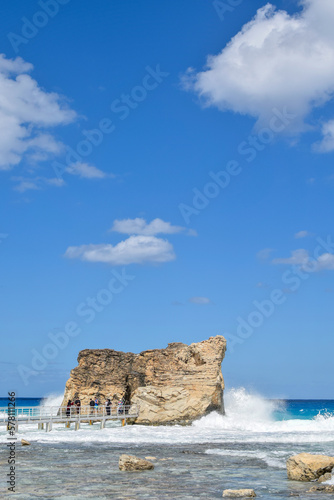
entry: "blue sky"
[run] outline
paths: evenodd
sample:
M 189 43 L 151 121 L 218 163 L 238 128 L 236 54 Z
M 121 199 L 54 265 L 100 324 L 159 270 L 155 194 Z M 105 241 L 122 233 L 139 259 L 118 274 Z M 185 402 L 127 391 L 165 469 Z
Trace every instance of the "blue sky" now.
M 332 222 L 334 127 L 334 38 L 332 32 L 334 8 L 329 0 L 301 2 L 282 0 L 269 7 L 262 1 L 209 2 L 202 0 L 91 2 L 84 0 L 27 2 L 15 0 L 1 4 L 0 115 L 0 161 L 2 217 L 0 231 L 2 315 L 1 393 L 16 390 L 18 396 L 38 396 L 62 391 L 80 350 L 87 348 L 110 348 L 133 352 L 166 346 L 168 342 L 196 342 L 221 333 L 228 339 L 228 351 L 222 369 L 227 387 L 244 386 L 270 397 L 333 398 L 333 309 L 334 231 Z

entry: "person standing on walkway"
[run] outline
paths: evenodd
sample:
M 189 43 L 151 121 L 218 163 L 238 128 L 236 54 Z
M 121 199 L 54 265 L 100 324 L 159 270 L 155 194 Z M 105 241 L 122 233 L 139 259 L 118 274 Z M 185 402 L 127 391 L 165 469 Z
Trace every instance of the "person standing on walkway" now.
M 76 413 L 79 414 L 80 414 L 81 401 L 80 400 L 78 396 L 76 396 L 75 403 L 76 409 Z
M 70 417 L 71 407 L 71 400 L 69 399 L 67 403 L 66 410 L 66 417 Z
M 106 411 L 106 413 L 109 417 L 111 413 L 111 402 L 110 398 L 108 398 L 105 403 Z

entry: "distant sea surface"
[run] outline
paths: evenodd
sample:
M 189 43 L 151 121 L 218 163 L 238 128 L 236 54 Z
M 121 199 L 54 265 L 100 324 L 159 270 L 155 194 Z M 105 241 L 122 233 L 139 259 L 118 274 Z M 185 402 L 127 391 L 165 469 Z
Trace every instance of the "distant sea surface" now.
M 17 437 L 17 493 L 6 495 L 5 472 L 0 476 L 0 498 L 5 498 L 30 500 L 35 498 L 71 500 L 76 499 L 178 499 L 187 500 L 199 498 L 211 499 L 222 498 L 223 489 L 254 488 L 259 499 L 285 500 L 294 495 L 311 500 L 319 499 L 321 494 L 306 493 L 312 485 L 308 483 L 289 481 L 286 474 L 286 461 L 289 456 L 303 452 L 334 455 L 334 400 L 268 400 L 240 388 L 227 391 L 225 397 L 226 417 L 214 412 L 196 421 L 191 426 L 131 426 L 121 427 L 119 423 L 108 423 L 106 429 L 100 430 L 98 424 L 91 426 L 83 423 L 80 430 L 66 429 L 64 424 L 56 424 L 51 432 L 37 430 L 37 425 L 20 425 Z M 142 457 L 154 457 L 155 470 L 140 473 L 119 472 L 118 460 L 121 453 L 133 454 Z M 60 405 L 63 396 L 52 396 L 48 399 L 38 398 L 17 398 L 16 406 Z M 0 426 L 0 441 L 5 445 L 7 441 L 7 432 Z M 7 406 L 7 398 L 0 398 L 0 410 Z M 21 447 L 21 437 L 31 442 L 31 446 Z
M 16 398 L 16 399 L 15 403 L 17 407 L 35 407 L 40 405 L 43 400 L 47 401 L 47 398 Z M 6 408 L 8 404 L 8 397 L 0 397 L 0 408 Z

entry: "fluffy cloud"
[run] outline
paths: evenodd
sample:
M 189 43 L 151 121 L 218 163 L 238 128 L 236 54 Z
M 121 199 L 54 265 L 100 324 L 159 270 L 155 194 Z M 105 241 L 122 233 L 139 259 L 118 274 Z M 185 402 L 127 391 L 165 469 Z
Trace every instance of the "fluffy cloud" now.
M 270 256 L 271 254 L 274 250 L 270 248 L 266 248 L 261 250 L 257 253 L 257 258 L 259 258 L 261 260 L 267 260 Z
M 119 243 L 114 246 L 110 244 L 106 244 L 74 246 L 70 247 L 66 250 L 65 257 L 70 258 L 78 258 L 84 261 L 95 262 L 102 262 L 113 265 L 143 264 L 146 263 L 161 263 L 171 261 L 175 259 L 175 255 L 173 247 L 169 242 L 163 239 L 152 236 L 131 236 L 127 239 Z
M 96 167 L 87 163 L 77 162 L 66 168 L 66 172 L 72 175 L 76 175 L 82 178 L 91 179 L 101 179 L 112 176 L 111 174 L 107 174 Z
M 325 153 L 330 152 L 334 150 L 334 120 L 331 120 L 326 123 L 324 123 L 322 127 L 322 131 L 323 139 L 315 144 L 314 147 L 315 151 L 322 153 Z
M 204 305 L 211 304 L 211 300 L 209 298 L 205 297 L 193 297 L 189 299 L 189 303 L 190 302 L 194 304 L 200 305 Z
M 334 255 L 330 253 L 325 253 L 316 258 L 311 258 L 308 251 L 304 249 L 299 249 L 291 252 L 291 256 L 287 258 L 277 258 L 272 261 L 273 264 L 284 264 L 295 265 L 299 266 L 309 272 L 315 272 L 325 270 L 334 270 Z
M 151 236 L 159 234 L 173 234 L 182 232 L 187 231 L 189 235 L 196 235 L 196 232 L 192 230 L 187 230 L 186 228 L 179 226 L 173 226 L 171 223 L 163 221 L 162 219 L 157 218 L 148 223 L 142 218 L 131 219 L 115 220 L 111 229 L 111 231 L 118 232 L 124 234 L 136 234 L 140 235 Z
M 307 250 L 302 249 L 299 249 L 292 251 L 291 256 L 287 258 L 279 258 L 273 259 L 272 263 L 275 264 L 279 264 L 300 265 L 304 265 L 308 263 L 309 261 L 309 254 Z
M 293 236 L 297 239 L 299 239 L 307 237 L 311 235 L 312 234 L 305 230 L 303 230 L 298 232 Z
M 32 70 L 33 66 L 20 58 L 12 59 L 6 59 L 4 55 L 0 53 L 0 170 L 7 170 L 20 163 L 25 156 L 34 161 L 38 159 L 47 159 L 50 154 L 59 154 L 64 147 L 48 130 L 52 127 L 68 124 L 74 120 L 76 115 L 63 101 L 60 95 L 53 92 L 49 93 L 44 91 L 28 73 Z
M 332 98 L 334 89 L 334 2 L 330 0 L 301 0 L 303 10 L 297 14 L 291 15 L 268 4 L 257 11 L 256 15 L 227 45 L 218 55 L 208 57 L 206 70 L 196 73 L 190 69 L 184 79 L 185 85 L 201 96 L 206 104 L 215 106 L 222 110 L 230 110 L 242 114 L 247 114 L 256 118 L 258 126 L 267 126 L 272 113 L 273 108 L 286 109 L 296 116 L 291 125 L 290 131 L 299 132 L 308 128 L 306 120 L 312 109 L 323 105 Z M 334 149 L 334 125 L 332 120 L 323 127 L 324 140 L 317 145 L 319 150 L 329 151 Z

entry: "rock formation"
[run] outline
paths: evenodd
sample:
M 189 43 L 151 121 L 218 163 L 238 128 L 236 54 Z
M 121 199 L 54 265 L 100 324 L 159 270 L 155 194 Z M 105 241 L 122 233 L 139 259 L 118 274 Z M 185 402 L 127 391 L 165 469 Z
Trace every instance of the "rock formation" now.
M 319 455 L 314 455 L 306 453 L 302 453 L 291 457 L 287 460 L 287 473 L 289 479 L 300 481 L 313 481 L 318 479 L 325 474 L 332 471 L 334 468 L 334 457 Z
M 223 392 L 224 386 L 221 365 L 226 349 L 226 340 L 220 335 L 204 341 L 188 345 L 181 343 L 170 343 L 166 349 L 157 349 L 145 351 L 139 354 L 125 353 L 109 349 L 93 350 L 86 349 L 80 352 L 78 358 L 78 366 L 72 370 L 66 386 L 62 405 L 65 406 L 68 399 L 73 400 L 76 394 L 80 397 L 82 405 L 89 405 L 89 400 L 98 396 L 102 404 L 109 397 L 115 402 L 123 396 L 127 402 L 139 404 L 140 413 L 136 423 L 145 424 L 187 423 L 213 410 L 223 412 Z
M 139 458 L 135 456 L 124 454 L 120 456 L 119 461 L 119 469 L 122 471 L 139 471 L 150 470 L 154 469 L 154 465 L 149 461 L 148 460 Z
M 252 498 L 256 497 L 256 492 L 252 489 L 243 489 L 235 490 L 229 489 L 223 491 L 223 495 L 221 496 L 228 498 L 240 498 L 244 497 L 248 498 Z

